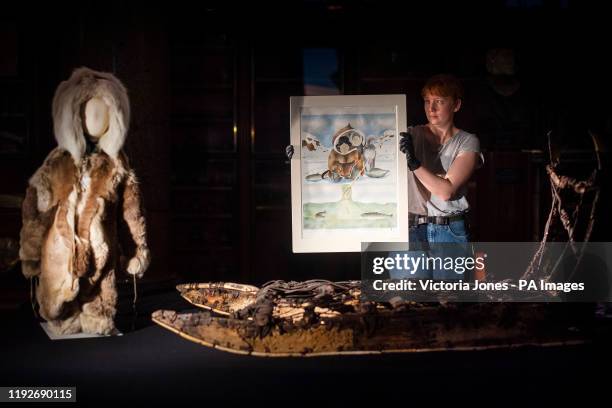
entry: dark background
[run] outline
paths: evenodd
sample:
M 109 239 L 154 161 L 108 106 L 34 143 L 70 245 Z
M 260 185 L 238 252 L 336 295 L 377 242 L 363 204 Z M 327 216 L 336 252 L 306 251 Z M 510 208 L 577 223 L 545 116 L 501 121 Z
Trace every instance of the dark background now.
M 20 211 L 6 196 L 23 197 L 28 179 L 54 146 L 50 110 L 54 89 L 79 65 L 117 74 L 129 91 L 133 115 L 126 150 L 142 181 L 153 263 L 139 290 L 139 314 L 134 324 L 131 307 L 132 289 L 127 279 L 121 280 L 118 324 L 125 337 L 63 342 L 48 342 L 29 310 L 28 287 L 18 264 L 0 273 L 0 297 L 2 385 L 77 385 L 78 400 L 189 400 L 244 399 L 251 402 L 292 404 L 313 400 L 317 403 L 368 398 L 435 401 L 469 398 L 475 401 L 543 400 L 548 401 L 582 399 L 605 389 L 609 353 L 609 339 L 587 346 L 481 352 L 416 354 L 369 357 L 270 360 L 238 357 L 197 346 L 150 324 L 149 313 L 161 307 L 179 310 L 188 307 L 171 288 L 176 282 L 217 280 L 259 284 L 271 279 L 359 279 L 359 254 L 291 254 L 290 172 L 282 151 L 289 140 L 289 95 L 303 95 L 309 81 L 333 81 L 343 94 L 406 94 L 409 124 L 425 123 L 420 90 L 428 76 L 442 72 L 454 73 L 463 81 L 467 94 L 456 124 L 479 136 L 487 162 L 469 184 L 473 238 L 482 241 L 537 241 L 541 238 L 551 199 L 544 166 L 547 162 L 546 132 L 550 130 L 563 155 L 566 173 L 583 177 L 594 167 L 589 129 L 607 141 L 612 130 L 611 101 L 610 25 L 606 11 L 578 1 L 515 0 L 403 6 L 390 1 L 339 1 L 234 2 L 176 2 L 99 2 L 3 4 L 0 13 L 0 191 L 0 237 L 19 239 Z M 514 51 L 520 89 L 509 97 L 495 92 L 485 65 L 488 50 L 505 47 Z M 305 78 L 305 58 L 321 48 L 337 57 L 337 72 L 325 78 Z M 606 193 L 592 239 L 609 242 Z
M 271 279 L 300 280 L 317 277 L 335 280 L 359 277 L 359 254 L 291 254 L 290 172 L 282 151 L 289 140 L 289 95 L 303 95 L 306 82 L 332 81 L 343 94 L 406 93 L 409 124 L 425 123 L 420 90 L 428 76 L 442 72 L 455 73 L 467 89 L 464 105 L 457 117 L 458 126 L 478 135 L 487 161 L 469 185 L 473 239 L 483 241 L 538 241 L 541 237 L 550 199 L 544 166 L 547 161 L 545 132 L 553 130 L 554 141 L 567 153 L 570 173 L 593 169 L 592 145 L 587 131 L 597 131 L 605 140 L 612 130 L 610 89 L 609 32 L 604 11 L 572 1 L 497 1 L 484 4 L 440 4 L 404 7 L 389 1 L 329 1 L 259 2 L 247 6 L 237 2 L 163 3 L 84 2 L 47 6 L 24 3 L 6 6 L 0 17 L 0 121 L 3 138 L 0 159 L 0 194 L 23 196 L 27 180 L 55 144 L 50 114 L 53 91 L 79 65 L 115 73 L 125 84 L 131 97 L 132 123 L 125 148 L 142 181 L 153 261 L 145 282 L 153 286 L 184 281 L 234 281 L 259 284 Z M 503 47 L 514 51 L 519 91 L 507 97 L 495 92 L 486 65 L 487 51 Z M 305 56 L 321 48 L 337 56 L 337 71 L 326 78 L 305 78 Z M 0 212 L 0 236 L 17 238 L 20 225 L 20 209 L 7 207 Z M 27 288 L 17 265 L 3 275 L 4 289 L 18 299 Z M 596 224 L 595 239 L 606 240 L 602 222 Z

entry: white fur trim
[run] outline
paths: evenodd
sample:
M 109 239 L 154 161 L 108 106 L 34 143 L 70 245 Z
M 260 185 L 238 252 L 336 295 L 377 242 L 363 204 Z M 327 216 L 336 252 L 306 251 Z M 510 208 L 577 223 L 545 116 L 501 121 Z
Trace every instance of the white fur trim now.
M 52 204 L 52 200 L 51 187 L 49 182 L 47 178 L 43 176 L 43 171 L 41 167 L 30 179 L 29 184 L 36 189 L 37 199 L 37 209 L 40 213 L 44 213 L 50 208 Z
M 130 113 L 129 101 L 126 89 L 118 79 L 110 73 L 100 72 L 83 67 L 75 70 L 68 80 L 64 81 L 58 86 L 53 101 L 53 117 L 55 137 L 59 146 L 69 151 L 76 163 L 83 157 L 86 144 L 81 117 L 81 106 L 92 98 L 97 97 L 103 100 L 110 108 L 110 121 L 108 131 L 101 137 L 98 143 L 101 149 L 115 160 L 125 141 L 129 125 Z
M 364 146 L 365 138 L 363 134 L 358 130 L 351 127 L 334 136 L 332 142 L 332 146 L 333 150 L 342 155 L 345 155 L 350 153 L 358 149 L 358 147 L 356 146 L 346 152 L 341 152 L 337 149 L 336 144 L 337 140 L 344 135 L 350 132 L 353 132 L 357 134 L 361 137 L 361 141 L 358 146 Z M 352 145 L 352 139 L 350 142 L 351 142 Z

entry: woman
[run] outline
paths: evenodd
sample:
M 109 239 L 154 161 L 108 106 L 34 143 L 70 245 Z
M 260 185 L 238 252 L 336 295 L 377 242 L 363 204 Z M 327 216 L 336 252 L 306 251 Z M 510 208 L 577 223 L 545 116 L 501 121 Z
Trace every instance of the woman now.
M 455 127 L 454 116 L 461 108 L 463 97 L 463 90 L 459 81 L 453 75 L 436 75 L 428 80 L 422 90 L 425 111 L 428 121 L 426 125 L 412 127 L 406 132 L 401 133 L 400 150 L 406 155 L 409 171 L 409 220 L 411 241 L 422 244 L 449 243 L 468 243 L 469 237 L 465 222 L 465 216 L 469 209 L 467 198 L 467 183 L 475 170 L 484 163 L 477 136 Z M 451 271 L 432 270 L 433 279 L 463 279 L 464 277 Z M 436 245 L 429 253 L 430 257 L 435 255 L 441 247 Z M 454 248 L 445 246 L 445 256 L 452 256 L 458 253 L 446 253 Z

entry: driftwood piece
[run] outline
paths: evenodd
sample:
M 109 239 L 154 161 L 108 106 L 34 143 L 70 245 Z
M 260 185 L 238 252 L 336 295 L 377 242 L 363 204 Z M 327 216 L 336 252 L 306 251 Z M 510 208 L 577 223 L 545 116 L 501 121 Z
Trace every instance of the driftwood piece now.
M 595 171 L 588 180 L 578 180 L 574 178 L 567 176 L 558 175 L 556 170 L 552 165 L 547 165 L 546 170 L 549 176 L 551 182 L 555 187 L 557 189 L 569 189 L 573 190 L 576 194 L 583 194 L 588 191 L 597 188 L 594 181 L 596 175 Z
M 550 164 L 545 167 L 550 180 L 552 200 L 551 207 L 540 244 L 530 263 L 523 274 L 522 279 L 534 278 L 536 276 L 545 280 L 554 280 L 559 272 L 556 266 L 547 271 L 541 271 L 541 264 L 546 244 L 549 240 L 550 230 L 555 220 L 559 221 L 567 233 L 567 243 L 561 257 L 565 256 L 567 248 L 571 249 L 576 261 L 575 265 L 567 280 L 571 280 L 578 269 L 582 260 L 586 243 L 590 240 L 596 217 L 596 212 L 601 191 L 600 180 L 600 173 L 602 169 L 601 144 L 596 135 L 590 132 L 597 164 L 588 179 L 581 180 L 565 175 L 559 175 L 557 169 L 560 162 L 560 157 L 552 147 L 550 131 L 547 135 L 548 141 Z M 581 247 L 576 247 L 576 230 L 580 223 L 584 222 L 580 216 L 582 208 L 585 202 L 585 197 L 591 195 L 589 216 L 584 234 L 580 239 L 582 243 Z M 568 190 L 578 195 L 578 203 L 570 215 L 563 204 L 562 192 Z

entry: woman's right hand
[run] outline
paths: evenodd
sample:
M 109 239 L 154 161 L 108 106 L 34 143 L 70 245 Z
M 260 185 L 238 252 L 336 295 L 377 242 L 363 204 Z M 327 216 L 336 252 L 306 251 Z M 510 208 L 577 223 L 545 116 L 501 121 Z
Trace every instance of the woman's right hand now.
M 413 141 L 412 135 L 409 130 L 409 132 L 401 132 L 400 134 L 401 138 L 399 143 L 400 147 L 400 151 L 406 155 L 407 163 L 409 170 L 414 171 L 418 169 L 421 165 L 420 161 L 416 158 Z

